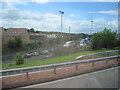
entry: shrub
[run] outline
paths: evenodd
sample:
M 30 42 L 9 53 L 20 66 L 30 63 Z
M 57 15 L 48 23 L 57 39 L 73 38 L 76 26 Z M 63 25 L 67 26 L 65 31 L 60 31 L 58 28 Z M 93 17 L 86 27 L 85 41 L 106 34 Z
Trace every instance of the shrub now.
M 110 30 L 111 29 L 106 29 L 106 28 L 101 32 L 100 32 L 93 34 L 91 42 L 92 42 L 92 48 L 95 49 L 108 48 L 112 48 L 116 46 L 117 46 L 117 33 Z
M 16 53 L 16 56 L 14 58 L 16 65 L 19 65 L 24 64 L 24 58 L 20 53 Z

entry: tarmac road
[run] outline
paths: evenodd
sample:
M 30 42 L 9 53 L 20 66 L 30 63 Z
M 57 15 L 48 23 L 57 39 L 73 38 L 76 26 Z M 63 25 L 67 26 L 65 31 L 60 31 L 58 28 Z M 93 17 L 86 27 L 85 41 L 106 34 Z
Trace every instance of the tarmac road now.
M 31 86 L 21 87 L 22 88 L 118 88 L 118 67 L 113 67 L 115 68 L 111 68 L 103 70 L 90 73 L 77 76 L 64 79 L 54 81 L 40 84 L 32 85 Z M 119 68 L 120 70 L 120 67 Z

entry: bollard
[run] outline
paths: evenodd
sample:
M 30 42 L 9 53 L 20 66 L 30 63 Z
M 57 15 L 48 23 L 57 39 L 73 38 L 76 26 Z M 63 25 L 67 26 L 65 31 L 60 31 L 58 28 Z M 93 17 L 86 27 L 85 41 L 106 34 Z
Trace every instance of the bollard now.
M 92 68 L 94 66 L 94 62 L 92 62 Z
M 26 78 L 29 78 L 28 71 L 26 74 Z
M 54 68 L 54 74 L 56 74 L 56 68 Z
M 78 72 L 78 65 L 75 66 L 75 67 Z

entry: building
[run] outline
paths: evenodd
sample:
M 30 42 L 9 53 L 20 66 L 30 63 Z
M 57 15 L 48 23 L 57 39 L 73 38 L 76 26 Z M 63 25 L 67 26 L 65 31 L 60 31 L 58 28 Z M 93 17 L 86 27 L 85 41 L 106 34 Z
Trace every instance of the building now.
M 21 37 L 24 44 L 25 43 L 29 43 L 30 42 L 29 38 L 29 34 L 26 28 L 8 28 L 7 32 L 6 30 L 6 36 L 5 34 L 6 38 L 6 42 L 7 41 L 11 39 L 14 39 L 14 37 Z
M 46 34 L 41 33 L 37 33 L 29 32 L 30 43 L 31 42 L 36 42 L 45 38 L 46 36 Z

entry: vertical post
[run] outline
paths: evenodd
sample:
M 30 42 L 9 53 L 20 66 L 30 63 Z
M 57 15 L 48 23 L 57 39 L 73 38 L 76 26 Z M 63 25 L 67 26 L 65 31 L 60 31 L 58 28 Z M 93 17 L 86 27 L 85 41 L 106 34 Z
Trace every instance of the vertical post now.
M 106 60 L 106 64 L 108 64 L 108 60 Z
M 91 36 L 92 34 L 92 25 L 93 21 L 91 21 Z
M 54 68 L 54 74 L 56 74 L 56 68 Z
M 70 25 L 69 27 L 69 41 L 70 39 Z
M 60 11 L 58 12 L 61 13 L 61 39 L 62 37 L 62 14 L 64 14 L 64 12 Z
M 62 37 L 62 12 L 61 14 L 61 39 Z
M 76 69 L 78 72 L 78 65 L 77 63 L 75 67 Z
M 26 78 L 29 78 L 29 75 L 27 71 L 26 76 Z
M 92 62 L 92 68 L 94 66 L 94 62 Z

